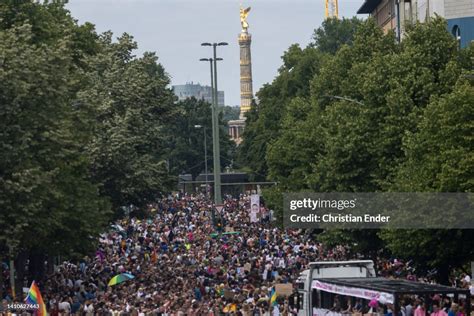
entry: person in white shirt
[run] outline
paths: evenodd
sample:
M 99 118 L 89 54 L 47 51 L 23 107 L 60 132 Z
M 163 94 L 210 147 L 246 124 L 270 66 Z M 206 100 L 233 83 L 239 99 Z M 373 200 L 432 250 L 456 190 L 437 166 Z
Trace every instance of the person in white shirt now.
M 299 244 L 295 244 L 293 247 L 293 251 L 294 253 L 298 253 L 300 249 L 300 245 Z
M 283 268 L 283 269 L 287 267 L 286 266 L 284 258 L 280 258 L 279 260 L 278 267 Z
M 405 308 L 405 315 L 408 316 L 413 316 L 413 307 L 411 301 L 412 300 L 407 299 L 405 303 L 406 303 Z
M 65 312 L 63 313 L 69 314 L 71 310 L 71 305 L 69 301 L 68 301 L 66 297 L 64 298 L 63 298 L 61 302 L 58 304 L 58 308 L 60 312 Z
M 471 283 L 471 279 L 469 275 L 468 274 L 464 274 L 464 276 L 462 280 L 463 284 L 466 285 L 470 285 Z
M 83 310 L 86 316 L 93 316 L 94 314 L 94 309 L 93 304 L 89 301 L 87 300 L 84 305 L 84 306 Z
M 272 316 L 279 316 L 280 314 L 279 305 L 277 304 L 276 303 L 273 307 L 272 312 Z

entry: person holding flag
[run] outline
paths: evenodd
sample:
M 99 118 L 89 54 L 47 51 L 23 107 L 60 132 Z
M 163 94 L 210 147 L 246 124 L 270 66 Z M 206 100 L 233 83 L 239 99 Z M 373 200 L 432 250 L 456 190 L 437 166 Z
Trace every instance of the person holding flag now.
M 273 286 L 270 295 L 270 307 L 272 315 L 276 316 L 279 315 L 280 315 L 279 308 L 277 300 L 277 295 L 275 286 Z
M 46 306 L 43 300 L 40 292 L 38 287 L 35 282 L 36 281 L 33 281 L 29 290 L 26 298 L 25 301 L 27 304 L 34 304 L 39 306 L 37 310 L 35 310 L 34 315 L 37 316 L 47 316 Z

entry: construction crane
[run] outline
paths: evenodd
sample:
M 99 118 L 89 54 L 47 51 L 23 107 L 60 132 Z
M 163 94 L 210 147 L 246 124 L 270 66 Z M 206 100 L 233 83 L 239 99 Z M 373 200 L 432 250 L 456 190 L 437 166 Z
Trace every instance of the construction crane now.
M 331 18 L 338 18 L 338 0 L 325 0 L 325 17 L 326 19 Z

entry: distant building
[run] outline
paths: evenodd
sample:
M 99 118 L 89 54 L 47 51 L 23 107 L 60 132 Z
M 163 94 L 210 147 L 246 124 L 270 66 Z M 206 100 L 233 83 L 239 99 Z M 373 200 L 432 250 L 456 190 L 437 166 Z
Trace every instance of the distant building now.
M 199 100 L 204 100 L 212 104 L 212 90 L 210 86 L 203 86 L 198 83 L 196 84 L 191 82 L 184 85 L 176 85 L 172 86 L 174 92 L 180 101 L 189 98 L 193 97 Z M 224 106 L 225 104 L 224 91 L 218 91 L 218 106 Z
M 359 14 L 369 14 L 374 17 L 378 25 L 386 31 L 395 30 L 398 38 L 403 40 L 406 26 L 415 21 L 426 21 L 436 14 L 445 18 L 448 23 L 448 30 L 458 40 L 461 47 L 467 47 L 474 38 L 474 0 L 365 0 L 357 12 Z

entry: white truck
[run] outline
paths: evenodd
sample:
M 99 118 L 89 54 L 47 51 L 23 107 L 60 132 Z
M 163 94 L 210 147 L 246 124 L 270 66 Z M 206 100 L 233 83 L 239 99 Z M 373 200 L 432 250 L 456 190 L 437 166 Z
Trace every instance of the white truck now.
M 319 280 L 331 278 L 375 278 L 376 274 L 373 261 L 371 260 L 357 260 L 353 261 L 336 261 L 314 262 L 309 264 L 309 269 L 303 271 L 297 281 L 298 290 L 300 302 L 300 308 L 297 316 L 313 316 L 313 310 L 319 308 L 318 304 L 321 300 L 319 290 L 313 287 L 313 282 Z

